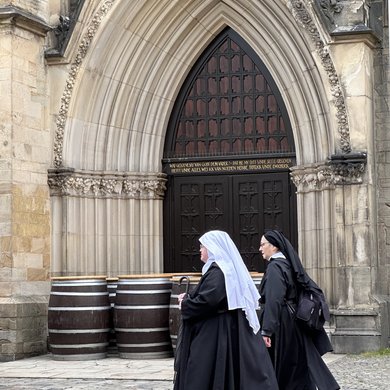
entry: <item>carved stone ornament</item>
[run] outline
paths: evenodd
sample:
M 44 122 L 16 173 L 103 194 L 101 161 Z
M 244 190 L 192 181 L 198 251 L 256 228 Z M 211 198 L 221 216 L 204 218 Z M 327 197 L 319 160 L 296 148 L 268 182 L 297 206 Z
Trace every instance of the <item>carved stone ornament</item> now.
M 336 114 L 338 127 L 338 131 L 340 136 L 340 149 L 345 153 L 351 152 L 350 135 L 349 126 L 345 102 L 339 78 L 338 77 L 332 60 L 330 56 L 328 48 L 321 39 L 320 34 L 306 6 L 305 1 L 301 0 L 288 0 L 289 8 L 297 22 L 308 32 L 312 40 L 315 44 L 316 50 L 321 60 L 322 65 L 328 77 L 331 91 L 333 98 L 332 102 L 336 109 Z
M 309 164 L 311 165 L 292 167 L 291 170 L 291 178 L 293 182 L 297 188 L 297 193 L 304 193 L 316 191 L 322 191 L 327 189 L 331 189 L 335 187 L 335 179 L 334 174 L 331 168 L 325 164 Z
M 82 197 L 105 198 L 138 199 L 162 199 L 166 188 L 166 175 L 161 173 L 150 173 L 108 172 L 79 171 L 63 168 L 65 169 L 50 169 L 48 175 L 48 182 L 51 196 L 69 196 Z
M 343 7 L 338 0 L 317 0 L 322 11 L 324 15 L 333 26 L 334 24 L 334 15 L 335 13 L 339 13 L 342 11 Z
M 366 153 L 354 153 L 356 154 L 340 155 L 334 155 L 330 157 L 328 161 L 321 164 L 311 164 L 303 166 L 291 167 L 291 178 L 297 188 L 297 193 L 305 193 L 315 191 L 320 191 L 328 189 L 333 189 L 337 185 L 362 184 L 366 165 Z
M 77 76 L 81 66 L 82 62 L 86 55 L 89 47 L 103 19 L 107 14 L 116 0 L 107 0 L 102 2 L 100 7 L 90 21 L 87 30 L 80 43 L 75 57 L 71 65 L 70 71 L 67 79 L 65 89 L 61 98 L 61 104 L 58 115 L 56 119 L 56 130 L 54 144 L 54 166 L 58 168 L 62 166 L 62 159 L 64 131 L 69 108 L 71 98 Z
M 66 39 L 70 28 L 71 22 L 70 18 L 67 16 L 60 15 L 59 18 L 59 22 L 58 24 L 53 31 L 57 39 L 57 48 L 58 52 L 60 52 L 62 47 L 63 47 L 65 39 Z

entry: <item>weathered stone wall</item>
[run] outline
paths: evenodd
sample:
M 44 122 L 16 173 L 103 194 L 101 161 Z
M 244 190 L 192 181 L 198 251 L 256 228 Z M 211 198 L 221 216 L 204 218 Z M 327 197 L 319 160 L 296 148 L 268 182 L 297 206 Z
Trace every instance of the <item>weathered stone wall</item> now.
M 252 0 L 224 1 L 137 2 L 132 9 L 124 2 L 86 0 L 77 24 L 66 45 L 52 49 L 64 36 L 47 35 L 50 25 L 57 25 L 60 16 L 76 10 L 77 1 L 43 0 L 0 0 L 0 234 L 0 360 L 12 360 L 46 352 L 47 312 L 50 275 L 106 273 L 112 276 L 120 272 L 160 271 L 162 266 L 162 199 L 165 179 L 159 172 L 167 122 L 173 102 L 185 76 L 209 40 L 227 23 L 235 28 L 263 59 L 280 86 L 293 124 L 298 164 L 293 173 L 298 189 L 299 250 L 309 271 L 325 290 L 334 311 L 330 329 L 337 352 L 356 352 L 380 348 L 388 336 L 390 213 L 390 135 L 389 93 L 390 81 L 388 23 L 382 18 L 384 1 L 348 0 L 342 1 Z M 331 164 L 327 160 L 333 153 L 366 152 L 367 162 Z
M 336 254 L 337 270 L 336 279 L 338 303 L 333 312 L 333 324 L 335 331 L 332 336 L 335 351 L 352 353 L 376 349 L 388 345 L 388 308 L 389 290 L 388 281 L 389 277 L 386 232 L 389 212 L 386 208 L 386 199 L 388 195 L 387 183 L 390 171 L 387 166 L 389 121 L 388 91 L 389 81 L 388 52 L 388 24 L 385 9 L 387 2 L 378 0 L 370 1 L 363 0 L 345 1 L 339 0 L 335 2 L 317 1 L 317 10 L 322 13 L 326 25 L 334 43 L 332 50 L 339 76 L 342 80 L 343 89 L 347 98 L 352 150 L 364 151 L 367 155 L 367 167 L 363 182 L 357 186 L 339 188 L 335 194 L 338 250 Z M 380 231 L 377 236 L 377 225 Z
M 49 191 L 47 185 L 47 168 L 50 157 L 50 135 L 47 119 L 47 106 L 48 96 L 44 55 L 45 35 L 49 28 L 43 18 L 47 13 L 47 1 L 13 1 L 0 8 L 0 43 L 1 69 L 0 88 L 1 92 L 0 127 L 0 252 L 0 360 L 12 360 L 46 351 L 46 337 L 47 329 L 46 320 L 50 262 L 50 210 Z
M 390 76 L 389 37 L 389 22 L 388 15 L 389 9 L 387 4 L 387 13 L 384 18 L 384 27 L 383 40 L 381 46 L 377 51 L 374 61 L 375 77 L 374 97 L 375 105 L 375 130 L 377 189 L 378 235 L 378 264 L 377 283 L 375 291 L 375 298 L 381 305 L 383 319 L 387 318 L 387 332 L 386 337 L 390 336 L 389 324 L 390 324 L 390 221 L 390 108 Z

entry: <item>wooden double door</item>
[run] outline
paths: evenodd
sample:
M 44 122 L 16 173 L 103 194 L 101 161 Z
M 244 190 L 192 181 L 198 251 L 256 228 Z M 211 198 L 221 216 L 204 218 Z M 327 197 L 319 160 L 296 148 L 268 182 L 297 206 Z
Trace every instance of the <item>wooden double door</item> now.
M 167 174 L 168 180 L 164 206 L 164 271 L 169 272 L 196 272 L 201 270 L 202 264 L 199 257 L 199 236 L 212 229 L 220 229 L 229 233 L 239 249 L 250 271 L 264 271 L 264 263 L 258 251 L 261 236 L 265 229 L 280 228 L 296 246 L 295 190 L 289 178 L 289 168 L 295 165 L 295 150 L 293 133 L 287 110 L 277 85 L 268 69 L 250 45 L 231 28 L 227 28 L 220 32 L 199 57 L 188 74 L 174 103 L 168 125 L 162 162 L 163 172 Z
M 168 177 L 168 186 L 164 207 L 164 272 L 199 272 L 204 264 L 200 261 L 199 248 L 199 237 L 204 233 L 210 230 L 217 229 L 228 232 L 237 246 L 249 270 L 255 272 L 263 272 L 265 264 L 259 252 L 259 244 L 262 233 L 267 229 L 276 228 L 281 229 L 296 245 L 296 235 L 295 190 L 289 178 L 289 171 L 284 172 L 204 175 L 185 176 L 173 175 Z

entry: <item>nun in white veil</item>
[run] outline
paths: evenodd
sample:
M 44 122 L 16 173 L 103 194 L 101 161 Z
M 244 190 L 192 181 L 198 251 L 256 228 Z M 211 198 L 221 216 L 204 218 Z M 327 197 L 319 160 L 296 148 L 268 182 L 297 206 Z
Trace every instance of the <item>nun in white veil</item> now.
M 234 243 L 226 232 L 214 230 L 204 234 L 199 240 L 201 244 L 201 260 L 205 263 L 202 270 L 202 277 L 196 289 L 188 295 L 179 295 L 179 301 L 183 323 L 180 357 L 174 388 L 176 390 L 210 390 L 214 389 L 235 390 L 259 390 L 277 390 L 278 386 L 271 361 L 263 340 L 259 333 L 259 323 L 256 311 L 259 299 L 259 293 Z

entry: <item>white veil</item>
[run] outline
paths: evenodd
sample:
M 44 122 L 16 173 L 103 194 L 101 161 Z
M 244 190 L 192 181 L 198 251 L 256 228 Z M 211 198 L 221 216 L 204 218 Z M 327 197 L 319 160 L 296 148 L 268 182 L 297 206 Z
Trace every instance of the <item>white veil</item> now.
M 208 232 L 201 236 L 199 240 L 206 248 L 208 252 L 208 259 L 202 269 L 202 274 L 206 273 L 212 263 L 216 262 L 224 274 L 228 305 L 229 310 L 241 308 L 245 311 L 246 317 L 255 334 L 259 331 L 260 326 L 256 311 L 259 306 L 259 301 L 260 295 L 246 266 L 236 246 L 228 234 L 223 231 L 214 230 Z

